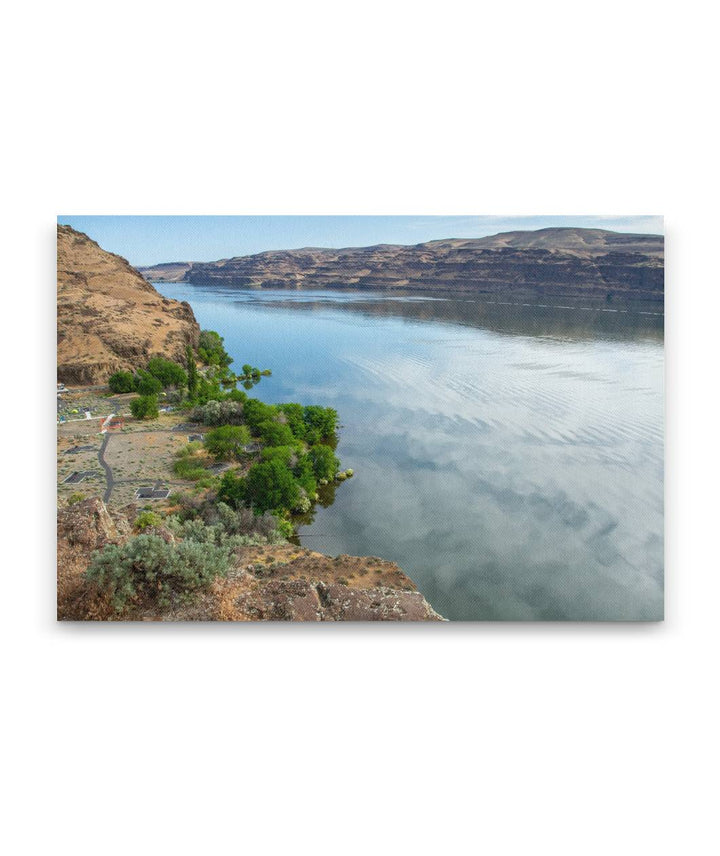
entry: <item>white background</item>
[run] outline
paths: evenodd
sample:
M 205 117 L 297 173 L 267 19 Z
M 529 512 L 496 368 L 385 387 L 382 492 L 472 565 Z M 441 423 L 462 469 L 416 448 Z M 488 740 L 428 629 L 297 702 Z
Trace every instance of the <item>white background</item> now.
M 2 594 L 4 835 L 7 853 L 104 854 L 336 853 L 639 854 L 717 854 L 717 743 L 718 510 L 717 493 L 718 169 L 716 32 L 700 2 L 442 2 L 171 3 L 17 3 L 4 12 L 3 253 L 4 552 Z M 649 626 L 478 625 L 406 626 L 68 626 L 54 623 L 54 227 L 56 213 L 665 214 L 667 245 L 667 621 Z

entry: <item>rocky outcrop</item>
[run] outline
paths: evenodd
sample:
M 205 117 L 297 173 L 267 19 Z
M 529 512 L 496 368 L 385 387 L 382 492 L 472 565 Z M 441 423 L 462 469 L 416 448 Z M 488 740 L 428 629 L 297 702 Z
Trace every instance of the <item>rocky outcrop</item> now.
M 57 226 L 57 364 L 58 380 L 69 385 L 89 385 L 105 383 L 110 375 L 119 369 L 130 370 L 143 366 L 151 356 L 158 354 L 184 363 L 186 344 L 197 347 L 200 330 L 189 304 L 164 298 L 122 258 L 103 250 L 87 236 L 67 226 Z
M 396 564 L 376 557 L 328 556 L 287 543 L 238 548 L 234 557 L 234 568 L 227 576 L 216 578 L 209 590 L 197 594 L 191 602 L 161 609 L 152 603 L 138 603 L 124 618 L 133 620 L 208 621 L 439 621 L 443 618 L 435 612 L 409 578 Z M 111 543 L 121 544 L 131 536 L 136 506 L 110 511 L 98 497 L 58 509 L 58 619 L 63 620 L 105 620 L 117 618 L 110 605 L 86 581 L 84 575 L 93 552 Z M 175 542 L 170 533 L 161 528 L 149 531 L 169 542 Z
M 169 263 L 139 270 L 149 280 L 183 281 L 198 285 L 220 284 L 248 288 L 322 288 L 428 290 L 456 293 L 487 292 L 605 296 L 609 293 L 648 299 L 662 299 L 664 284 L 663 236 L 621 233 L 596 229 L 559 228 L 506 233 L 484 238 L 440 240 L 412 246 L 384 245 L 361 248 L 331 249 L 312 248 L 267 252 L 208 263 Z
M 213 587 L 213 617 L 218 620 L 335 621 L 409 621 L 442 620 L 416 588 L 413 582 L 395 563 L 375 557 L 329 556 L 292 545 L 281 545 L 272 547 L 248 548 L 237 551 L 237 569 L 226 578 L 217 580 Z
M 104 604 L 98 604 L 87 589 L 83 576 L 93 551 L 100 549 L 110 543 L 121 543 L 129 537 L 131 530 L 128 513 L 122 510 L 110 511 L 100 499 L 96 497 L 59 508 L 57 515 L 57 590 L 58 618 L 73 620 L 100 618 L 105 616 Z

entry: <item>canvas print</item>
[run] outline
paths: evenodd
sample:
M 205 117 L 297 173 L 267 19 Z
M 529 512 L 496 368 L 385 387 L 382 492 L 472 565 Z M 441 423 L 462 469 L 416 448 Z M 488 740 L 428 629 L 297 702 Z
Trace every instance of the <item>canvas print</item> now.
M 660 216 L 238 216 L 234 217 L 62 215 L 57 224 L 57 435 L 58 619 L 73 621 L 655 621 L 663 618 L 663 404 L 664 238 Z

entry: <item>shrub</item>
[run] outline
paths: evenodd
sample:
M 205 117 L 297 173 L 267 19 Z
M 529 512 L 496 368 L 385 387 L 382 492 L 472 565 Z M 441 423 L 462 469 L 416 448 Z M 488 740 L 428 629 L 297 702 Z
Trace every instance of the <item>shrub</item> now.
M 297 499 L 294 505 L 290 510 L 302 514 L 309 512 L 312 507 L 312 503 L 305 490 L 301 488 Z
M 251 442 L 250 430 L 245 426 L 224 425 L 209 431 L 205 437 L 205 449 L 219 460 L 226 460 L 233 457 L 239 458 L 243 452 L 243 447 Z
M 152 357 L 148 363 L 147 368 L 148 373 L 160 381 L 162 388 L 173 386 L 178 387 L 185 387 L 188 383 L 188 375 L 182 367 L 173 361 L 160 357 Z
M 187 600 L 197 591 L 208 586 L 215 577 L 226 574 L 229 568 L 228 550 L 209 544 L 202 544 L 189 540 L 171 546 L 156 535 L 139 534 L 121 546 L 110 544 L 100 551 L 95 552 L 86 573 L 86 578 L 108 597 L 116 612 L 121 613 L 131 605 L 154 601 L 161 607 L 166 607 L 177 601 Z
M 207 476 L 207 472 L 195 456 L 183 456 L 174 462 L 173 467 L 174 474 L 183 479 L 194 481 L 201 479 Z
M 201 521 L 205 527 L 221 528 L 224 535 L 216 536 L 215 540 L 228 542 L 229 538 L 239 536 L 252 540 L 257 543 L 280 543 L 293 534 L 292 526 L 268 512 L 258 515 L 242 505 L 236 509 L 220 499 L 216 501 L 204 500 L 200 502 L 194 497 L 175 495 L 182 510 L 166 518 L 163 525 L 179 538 L 187 538 L 202 531 L 193 527 L 185 528 L 188 521 Z M 201 540 L 206 536 L 200 535 Z
M 177 459 L 173 465 L 173 469 L 174 473 L 182 478 L 196 480 L 208 475 L 203 465 L 204 461 L 202 457 L 204 451 L 202 442 L 191 442 L 179 450 L 177 454 Z
M 162 521 L 159 515 L 151 511 L 144 511 L 134 520 L 134 528 L 140 531 L 150 527 L 155 527 L 160 525 Z
M 187 442 L 187 445 L 183 446 L 177 453 L 177 458 L 186 457 L 190 457 L 203 451 L 203 443 L 198 441 Z
M 79 492 L 74 492 L 68 497 L 67 502 L 68 505 L 73 505 L 84 500 L 86 498 L 84 493 Z
M 205 404 L 194 409 L 192 413 L 192 418 L 206 425 L 214 426 L 225 425 L 238 425 L 242 423 L 243 417 L 243 407 L 241 402 L 230 400 L 225 401 L 211 400 Z
M 127 393 L 135 391 L 135 379 L 132 373 L 128 371 L 118 371 L 111 375 L 108 381 L 108 386 L 112 392 L 118 394 Z
M 133 417 L 137 419 L 153 419 L 157 418 L 159 414 L 156 395 L 143 395 L 130 402 L 130 407 Z

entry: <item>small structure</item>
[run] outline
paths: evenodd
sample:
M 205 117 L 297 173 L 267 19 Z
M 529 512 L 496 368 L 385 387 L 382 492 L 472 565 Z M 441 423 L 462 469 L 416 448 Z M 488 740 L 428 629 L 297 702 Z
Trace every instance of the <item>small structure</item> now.
M 139 488 L 135 491 L 135 496 L 138 500 L 143 499 L 158 500 L 165 499 L 169 496 L 170 490 L 166 487 L 152 487 L 148 486 Z

